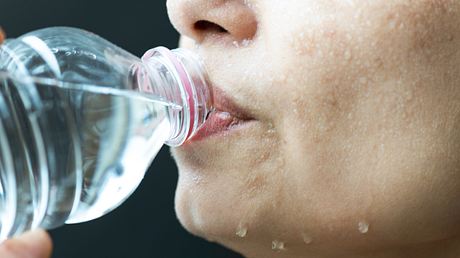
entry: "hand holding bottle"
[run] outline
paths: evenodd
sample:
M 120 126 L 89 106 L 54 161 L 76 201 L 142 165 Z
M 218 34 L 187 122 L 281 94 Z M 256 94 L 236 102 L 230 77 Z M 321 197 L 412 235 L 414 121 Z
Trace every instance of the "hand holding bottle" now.
M 39 230 L 30 231 L 16 238 L 12 238 L 4 242 L 0 245 L 0 257 L 5 258 L 47 258 L 51 257 L 52 244 L 49 236 L 44 230 L 38 229 Z

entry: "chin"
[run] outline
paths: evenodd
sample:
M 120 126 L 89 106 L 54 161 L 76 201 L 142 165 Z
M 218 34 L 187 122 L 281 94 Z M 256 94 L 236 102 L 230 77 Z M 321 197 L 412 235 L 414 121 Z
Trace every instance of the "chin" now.
M 241 207 L 236 207 L 235 199 L 231 193 L 234 191 L 231 188 L 216 184 L 217 179 L 208 179 L 197 175 L 206 171 L 190 171 L 190 168 L 179 168 L 179 178 L 176 191 L 175 200 L 175 208 L 177 216 L 180 222 L 186 230 L 195 235 L 206 239 L 213 242 L 215 241 L 220 242 L 233 238 L 238 222 L 238 211 Z
M 279 192 L 281 172 L 284 162 L 279 158 L 278 141 L 273 135 L 261 134 L 258 127 L 251 126 L 252 133 L 246 133 L 242 130 L 235 131 L 224 136 L 217 136 L 189 143 L 177 148 L 171 148 L 172 155 L 178 166 L 179 176 L 175 198 L 175 207 L 177 216 L 180 222 L 190 233 L 213 242 L 217 242 L 234 250 L 242 250 L 246 248 L 240 245 L 251 245 L 262 242 L 270 248 L 272 232 L 266 232 L 266 225 L 272 225 L 277 214 L 272 211 L 274 201 L 278 197 L 273 194 Z M 242 238 L 236 234 L 241 223 L 248 224 L 248 235 Z M 267 239 L 262 239 L 265 235 Z
M 190 233 L 196 236 L 204 239 L 210 242 L 214 242 L 222 245 L 234 251 L 239 252 L 245 255 L 249 254 L 248 250 L 254 250 L 254 239 L 250 239 L 259 235 L 251 228 L 251 237 L 247 236 L 244 239 L 237 235 L 238 230 L 244 214 L 248 214 L 248 209 L 252 204 L 242 202 L 242 200 L 232 197 L 232 189 L 226 188 L 217 189 L 203 181 L 200 182 L 186 176 L 192 173 L 181 170 L 175 196 L 175 210 L 179 221 L 184 228 Z M 196 170 L 193 174 L 197 174 Z

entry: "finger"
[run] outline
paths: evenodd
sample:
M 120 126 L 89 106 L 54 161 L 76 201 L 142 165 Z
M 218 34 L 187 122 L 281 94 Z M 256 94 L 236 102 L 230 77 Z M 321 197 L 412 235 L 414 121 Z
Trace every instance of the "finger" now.
M 28 232 L 16 238 L 7 240 L 0 245 L 0 257 L 3 258 L 49 258 L 51 254 L 52 247 L 52 243 L 50 237 L 45 231 L 41 230 L 37 230 Z
M 5 38 L 5 34 L 2 28 L 0 26 L 0 45 L 4 40 Z

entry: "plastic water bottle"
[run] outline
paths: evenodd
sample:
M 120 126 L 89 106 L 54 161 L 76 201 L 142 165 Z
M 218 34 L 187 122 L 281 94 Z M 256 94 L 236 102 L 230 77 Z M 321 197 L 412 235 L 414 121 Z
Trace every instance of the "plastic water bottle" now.
M 77 223 L 98 218 L 120 205 L 138 186 L 151 162 L 163 144 L 178 146 L 191 137 L 204 121 L 211 108 L 211 97 L 205 72 L 199 60 L 191 53 L 182 49 L 170 50 L 160 47 L 150 50 L 140 59 L 92 33 L 74 28 L 56 27 L 31 32 L 15 39 L 7 39 L 0 49 L 0 240 L 19 234 L 27 230 L 39 227 L 50 229 L 66 223 Z

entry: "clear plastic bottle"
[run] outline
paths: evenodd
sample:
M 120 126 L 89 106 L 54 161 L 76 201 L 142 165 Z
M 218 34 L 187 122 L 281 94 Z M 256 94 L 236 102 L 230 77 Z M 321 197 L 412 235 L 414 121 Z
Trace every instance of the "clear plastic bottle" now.
M 100 217 L 120 205 L 137 187 L 154 157 L 164 143 L 173 146 L 179 146 L 194 133 L 204 122 L 211 109 L 211 93 L 208 88 L 206 74 L 199 60 L 191 53 L 182 49 L 170 51 L 162 47 L 151 49 L 140 59 L 96 35 L 79 29 L 63 27 L 53 27 L 32 32 L 15 39 L 6 40 L 0 50 L 0 240 L 16 235 L 36 227 L 53 228 L 66 223 L 77 223 Z

